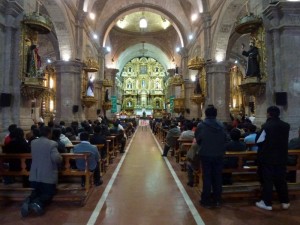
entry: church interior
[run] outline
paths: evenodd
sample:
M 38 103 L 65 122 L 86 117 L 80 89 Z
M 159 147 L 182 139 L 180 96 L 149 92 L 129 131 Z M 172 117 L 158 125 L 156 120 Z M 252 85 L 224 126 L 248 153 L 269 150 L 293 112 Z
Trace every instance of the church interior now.
M 300 124 L 300 22 L 300 0 L 83 0 L 0 0 L 0 109 L 0 140 L 7 136 L 9 124 L 15 124 L 27 132 L 34 123 L 64 122 L 68 125 L 75 121 L 95 121 L 98 117 L 112 119 L 135 119 L 142 118 L 155 119 L 183 117 L 190 120 L 205 117 L 204 111 L 207 106 L 214 105 L 218 110 L 218 120 L 230 123 L 233 119 L 248 118 L 259 128 L 266 120 L 266 111 L 269 106 L 276 105 L 281 109 L 280 118 L 291 125 L 289 139 L 297 137 Z M 19 204 L 0 205 L 0 224 L 46 224 L 47 218 L 60 217 L 55 224 L 213 224 L 300 224 L 296 210 L 300 203 L 297 199 L 290 211 L 277 213 L 261 212 L 254 208 L 251 200 L 241 203 L 237 201 L 228 203 L 222 209 L 215 211 L 204 211 L 198 206 L 199 194 L 177 183 L 185 179 L 175 162 L 168 163 L 179 177 L 175 183 L 157 149 L 163 148 L 161 141 L 151 134 L 150 129 L 142 132 L 139 127 L 137 132 L 126 145 L 128 152 L 118 158 L 105 175 L 104 185 L 95 190 L 87 205 L 83 207 L 53 203 L 44 217 L 33 217 L 26 221 L 19 218 Z M 101 202 L 106 189 L 115 187 L 118 183 L 123 185 Z M 118 167 L 121 173 L 116 177 L 117 184 L 109 183 Z M 180 197 L 182 193 L 192 198 L 191 203 Z M 147 190 L 147 197 L 139 190 L 130 192 L 132 188 Z M 151 168 L 151 174 L 139 161 Z M 252 222 L 243 220 L 252 217 Z M 127 192 L 138 197 L 127 196 Z M 161 186 L 158 191 L 154 186 Z

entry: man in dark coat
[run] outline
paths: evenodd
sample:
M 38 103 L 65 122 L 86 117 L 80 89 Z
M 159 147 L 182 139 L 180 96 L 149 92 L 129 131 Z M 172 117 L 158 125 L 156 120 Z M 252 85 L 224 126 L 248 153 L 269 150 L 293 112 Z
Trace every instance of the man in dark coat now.
M 201 163 L 202 170 L 203 188 L 201 196 L 200 204 L 206 208 L 210 208 L 214 206 L 220 207 L 221 203 L 222 184 L 222 180 L 223 158 L 225 151 L 226 134 L 222 123 L 216 120 L 217 110 L 214 106 L 210 105 L 205 111 L 205 115 L 206 117 L 204 121 L 199 123 L 195 132 L 195 136 L 197 143 L 200 147 L 199 151 Z
M 288 209 L 290 205 L 289 200 L 287 184 L 286 177 L 286 168 L 288 156 L 288 145 L 290 125 L 279 118 L 280 112 L 279 108 L 276 106 L 272 106 L 267 109 L 267 119 L 266 123 L 262 125 L 262 128 L 256 138 L 256 142 L 259 147 L 258 152 L 258 169 L 260 177 L 262 188 L 262 198 L 260 202 L 256 202 L 256 206 L 263 209 L 268 210 L 272 210 L 272 205 L 273 185 L 274 185 L 278 194 L 279 200 L 283 209 Z

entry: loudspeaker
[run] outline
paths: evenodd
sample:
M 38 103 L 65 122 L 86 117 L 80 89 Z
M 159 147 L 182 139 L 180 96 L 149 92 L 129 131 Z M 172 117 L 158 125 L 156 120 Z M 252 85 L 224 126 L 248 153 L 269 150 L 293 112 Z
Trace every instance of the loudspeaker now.
M 284 106 L 287 105 L 287 92 L 275 92 L 275 99 L 276 105 Z
M 77 105 L 73 105 L 73 110 L 72 108 L 73 113 L 74 113 L 78 112 L 79 108 L 79 106 Z
M 190 109 L 188 108 L 186 108 L 186 113 L 189 114 L 190 114 Z
M 9 107 L 11 104 L 11 99 L 12 95 L 9 93 L 1 93 L 0 98 L 0 107 Z
M 101 113 L 101 109 L 97 109 L 97 115 L 99 115 Z

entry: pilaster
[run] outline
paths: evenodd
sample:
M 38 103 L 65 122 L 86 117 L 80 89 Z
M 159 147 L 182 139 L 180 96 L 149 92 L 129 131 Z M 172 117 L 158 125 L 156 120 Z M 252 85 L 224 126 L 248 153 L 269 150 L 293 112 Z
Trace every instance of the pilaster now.
M 81 81 L 82 83 L 81 75 L 82 71 L 83 63 L 79 61 L 55 61 L 54 64 L 57 74 L 57 88 L 56 92 L 57 96 L 56 112 L 56 120 L 59 121 L 63 120 L 68 123 L 75 121 L 80 121 L 84 119 L 83 110 L 81 100 Z M 73 107 L 78 105 L 78 112 L 73 112 Z
M 218 115 L 217 118 L 223 122 L 227 122 L 230 121 L 229 110 L 229 99 L 230 95 L 229 88 L 229 63 L 225 61 L 223 62 L 214 63 L 207 64 L 207 95 L 206 99 L 205 106 L 212 104 L 216 107 L 218 111 Z
M 300 54 L 299 48 L 300 38 L 300 2 L 280 1 L 275 4 L 269 4 L 262 13 L 267 34 L 267 41 L 266 45 L 268 52 L 267 58 L 268 62 L 268 79 L 266 89 L 266 98 L 265 100 L 266 106 L 275 105 L 275 92 L 287 92 L 287 105 L 283 106 L 279 106 L 281 110 L 281 118 L 291 124 L 292 137 L 299 126 L 300 116 L 299 112 L 300 102 L 300 66 L 299 62 Z M 265 118 L 266 111 L 263 112 Z

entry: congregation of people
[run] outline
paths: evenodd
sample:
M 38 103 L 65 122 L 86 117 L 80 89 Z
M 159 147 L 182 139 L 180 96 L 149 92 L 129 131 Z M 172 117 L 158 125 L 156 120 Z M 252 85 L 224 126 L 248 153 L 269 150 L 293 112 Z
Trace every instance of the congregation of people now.
M 233 118 L 232 123 L 223 123 L 217 120 L 217 110 L 212 104 L 206 108 L 204 120 L 198 119 L 187 120 L 182 116 L 175 118 L 164 117 L 159 119 L 150 119 L 149 124 L 153 133 L 157 134 L 162 129 L 166 131 L 162 157 L 168 157 L 169 152 L 177 147 L 177 140 L 189 140 L 192 144 L 188 150 L 178 145 L 180 156 L 186 155 L 187 186 L 194 187 L 194 172 L 201 169 L 203 184 L 200 201 L 200 205 L 206 208 L 222 207 L 222 185 L 233 185 L 232 173 L 222 173 L 223 168 L 234 168 L 237 164 L 237 159 L 224 157 L 226 152 L 237 152 L 250 151 L 257 152 L 257 158 L 255 162 L 258 167 L 258 176 L 262 189 L 261 200 L 255 203 L 257 207 L 267 210 L 272 210 L 272 194 L 274 185 L 283 209 L 288 209 L 290 205 L 287 186 L 287 181 L 296 182 L 296 171 L 286 172 L 286 165 L 294 163 L 295 159 L 287 156 L 288 149 L 300 149 L 300 136 L 289 141 L 289 133 L 290 125 L 279 119 L 280 111 L 277 106 L 268 107 L 266 123 L 259 129 L 246 117 L 240 119 Z M 21 214 L 24 218 L 33 212 L 39 215 L 43 215 L 45 206 L 50 203 L 55 193 L 58 176 L 59 166 L 62 161 L 60 154 L 69 152 L 78 153 L 89 152 L 89 170 L 93 173 L 94 185 L 99 187 L 103 182 L 101 175 L 99 161 L 108 154 L 106 146 L 108 136 L 115 135 L 120 145 L 120 153 L 124 153 L 127 139 L 133 135 L 138 124 L 136 119 L 118 120 L 110 121 L 105 117 L 100 117 L 94 121 L 72 122 L 68 127 L 63 120 L 57 124 L 51 121 L 46 125 L 41 122 L 32 125 L 30 132 L 26 133 L 14 123 L 8 127 L 8 134 L 3 141 L 3 153 L 32 153 L 32 161 L 26 161 L 27 168 L 30 173 L 29 177 L 22 176 L 23 187 L 32 187 L 33 191 L 24 201 L 21 208 Z M 20 161 L 12 160 L 8 162 L 9 170 L 14 171 L 20 170 Z M 85 170 L 85 163 L 81 160 L 76 160 L 73 166 L 79 170 Z M 14 182 L 14 177 L 8 176 L 1 179 L 5 186 Z M 82 176 L 80 185 L 84 188 L 86 180 Z M 100 144 L 104 146 L 100 153 L 95 145 Z M 74 141 L 79 142 L 73 145 Z
M 34 211 L 38 215 L 43 215 L 45 206 L 50 203 L 56 192 L 56 185 L 58 181 L 58 173 L 62 160 L 61 153 L 90 153 L 89 158 L 89 169 L 93 174 L 94 186 L 100 186 L 103 182 L 100 171 L 100 160 L 106 157 L 107 153 L 107 137 L 113 134 L 120 145 L 120 153 L 124 153 L 127 138 L 133 135 L 137 124 L 135 120 L 109 120 L 105 117 L 100 117 L 94 121 L 72 122 L 68 127 L 63 120 L 57 124 L 52 121 L 48 122 L 47 126 L 42 122 L 36 123 L 31 126 L 31 130 L 25 135 L 23 129 L 12 123 L 8 128 L 8 135 L 3 139 L 2 152 L 10 154 L 27 153 L 31 153 L 32 159 L 26 161 L 26 169 L 31 172 L 29 176 L 22 176 L 22 183 L 23 187 L 29 187 L 33 188 L 31 195 L 26 198 L 23 203 L 21 209 L 21 214 L 24 218 Z M 10 171 L 21 171 L 21 162 L 17 159 L 10 159 L 5 164 Z M 71 164 L 74 169 L 85 171 L 85 165 L 84 159 L 77 159 Z M 1 179 L 4 185 L 14 184 L 15 180 L 15 176 L 5 176 Z M 81 186 L 85 187 L 85 176 L 81 177 Z M 101 152 L 95 145 L 103 145 Z
M 257 166 L 257 176 L 262 188 L 261 200 L 256 202 L 256 206 L 262 209 L 268 210 L 272 210 L 272 205 L 273 185 L 277 191 L 282 208 L 287 210 L 290 206 L 290 202 L 288 194 L 287 182 L 296 182 L 297 171 L 292 171 L 286 172 L 287 165 L 293 165 L 295 158 L 288 156 L 288 149 L 300 149 L 300 127 L 299 130 L 299 137 L 289 140 L 289 135 L 290 125 L 280 120 L 280 111 L 278 107 L 274 106 L 269 107 L 267 111 L 267 120 L 259 130 L 248 117 L 232 117 L 232 123 L 223 123 L 217 120 L 217 110 L 213 105 L 209 105 L 205 111 L 205 120 L 197 119 L 187 120 L 182 117 L 174 119 L 156 119 L 150 122 L 153 133 L 157 134 L 159 129 L 167 130 L 162 157 L 167 157 L 169 150 L 176 147 L 176 140 L 185 139 L 190 139 L 192 144 L 188 151 L 179 148 L 179 154 L 186 154 L 186 167 L 188 178 L 187 186 L 194 187 L 194 172 L 201 168 L 202 179 L 203 183 L 200 202 L 203 207 L 208 208 L 220 207 L 222 203 L 222 185 L 233 185 L 232 173 L 222 173 L 223 168 L 236 168 L 238 158 L 224 156 L 226 152 L 241 152 L 250 151 L 257 152 L 257 159 L 249 162 L 244 162 L 246 167 L 251 164 Z

